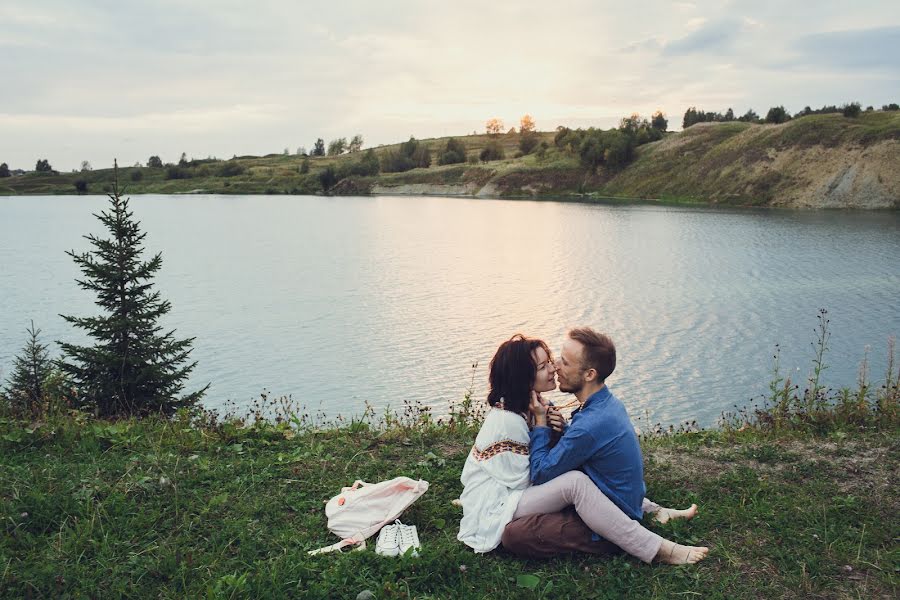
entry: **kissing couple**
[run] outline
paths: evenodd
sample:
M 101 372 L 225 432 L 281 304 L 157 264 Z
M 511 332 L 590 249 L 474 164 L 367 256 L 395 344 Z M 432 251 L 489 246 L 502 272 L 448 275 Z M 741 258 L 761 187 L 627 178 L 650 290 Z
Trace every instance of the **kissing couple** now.
M 672 519 L 692 519 L 697 513 L 697 505 L 681 510 L 661 507 L 645 497 L 642 456 L 638 438 L 623 403 L 605 385 L 616 366 L 616 351 L 612 339 L 585 326 L 569 331 L 556 360 L 545 342 L 518 334 L 501 344 L 490 363 L 488 404 L 489 410 L 464 465 L 461 478 L 464 489 L 459 499 L 463 512 L 458 539 L 479 553 L 488 552 L 502 545 L 512 553 L 532 557 L 547 557 L 570 552 L 605 554 L 621 550 L 647 563 L 693 564 L 708 556 L 708 548 L 678 545 L 645 528 L 640 522 L 645 513 L 662 523 Z M 578 406 L 568 420 L 540 394 L 556 389 L 558 379 L 560 391 L 572 393 Z

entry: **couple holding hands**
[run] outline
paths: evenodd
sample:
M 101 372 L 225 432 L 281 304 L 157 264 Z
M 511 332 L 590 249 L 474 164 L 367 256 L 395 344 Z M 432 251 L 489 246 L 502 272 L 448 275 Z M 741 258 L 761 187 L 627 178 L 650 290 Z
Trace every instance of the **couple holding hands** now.
M 578 551 L 604 555 L 621 549 L 647 563 L 690 564 L 706 558 L 708 548 L 678 545 L 641 526 L 640 520 L 646 512 L 662 523 L 675 518 L 691 519 L 697 512 L 696 504 L 683 511 L 661 507 L 645 497 L 642 456 L 637 436 L 623 404 L 604 383 L 615 369 L 616 353 L 612 340 L 587 327 L 570 330 L 557 360 L 543 341 L 516 335 L 499 347 L 490 364 L 488 412 L 463 469 L 461 479 L 464 489 L 459 499 L 464 511 L 457 538 L 478 552 L 489 552 L 501 544 L 516 555 L 544 557 Z M 574 394 L 578 407 L 568 421 L 540 395 L 556 388 L 558 380 L 560 390 Z

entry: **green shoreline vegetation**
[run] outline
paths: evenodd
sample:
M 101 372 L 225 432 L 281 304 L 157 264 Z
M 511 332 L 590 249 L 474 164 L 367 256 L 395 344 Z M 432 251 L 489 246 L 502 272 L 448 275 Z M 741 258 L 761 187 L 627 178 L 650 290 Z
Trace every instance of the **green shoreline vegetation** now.
M 622 119 L 619 127 L 608 130 L 559 128 L 550 132 L 535 131 L 533 119 L 524 130 L 503 133 L 496 125 L 491 133 L 410 141 L 362 150 L 362 137 L 333 140 L 327 149 L 320 138 L 309 155 L 305 149 L 260 157 L 242 156 L 226 160 L 181 158 L 177 164 L 165 164 L 155 155 L 143 166 L 119 168 L 128 194 L 419 194 L 558 199 L 572 198 L 737 206 L 770 206 L 900 208 L 900 157 L 900 112 L 891 104 L 883 110 L 849 111 L 830 106 L 816 111 L 806 108 L 791 119 L 781 106 L 771 109 L 764 122 L 751 111 L 739 118 L 689 109 L 681 132 L 667 132 L 667 119 L 659 113 L 649 120 L 636 115 Z M 113 191 L 113 169 L 84 169 L 78 172 L 58 173 L 42 158 L 36 171 L 0 178 L 0 195 L 98 194 Z M 846 197 L 848 188 L 864 198 L 857 203 Z

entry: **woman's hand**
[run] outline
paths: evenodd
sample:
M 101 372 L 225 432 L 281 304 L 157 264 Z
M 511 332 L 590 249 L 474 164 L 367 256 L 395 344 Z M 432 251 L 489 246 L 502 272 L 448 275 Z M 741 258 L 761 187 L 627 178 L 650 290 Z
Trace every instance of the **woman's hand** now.
M 548 426 L 555 431 L 559 433 L 562 433 L 565 424 L 565 420 L 559 410 L 554 406 L 550 406 L 548 409 L 547 416 Z
M 531 394 L 531 400 L 529 406 L 529 410 L 533 416 L 535 426 L 547 426 L 547 416 L 548 406 L 544 402 L 539 393 L 532 391 Z

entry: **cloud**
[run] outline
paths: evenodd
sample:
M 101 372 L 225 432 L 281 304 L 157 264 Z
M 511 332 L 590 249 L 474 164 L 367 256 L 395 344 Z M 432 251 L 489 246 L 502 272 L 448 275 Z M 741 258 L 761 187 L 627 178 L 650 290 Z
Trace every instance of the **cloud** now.
M 743 20 L 727 18 L 715 21 L 699 23 L 693 21 L 692 25 L 699 25 L 694 31 L 681 38 L 665 44 L 663 54 L 667 56 L 678 56 L 692 54 L 702 54 L 719 52 L 731 49 L 738 36 L 745 24 Z
M 799 38 L 792 46 L 798 54 L 794 63 L 809 64 L 825 67 L 854 70 L 875 68 L 887 70 L 900 75 L 900 26 L 827 32 L 808 35 Z

